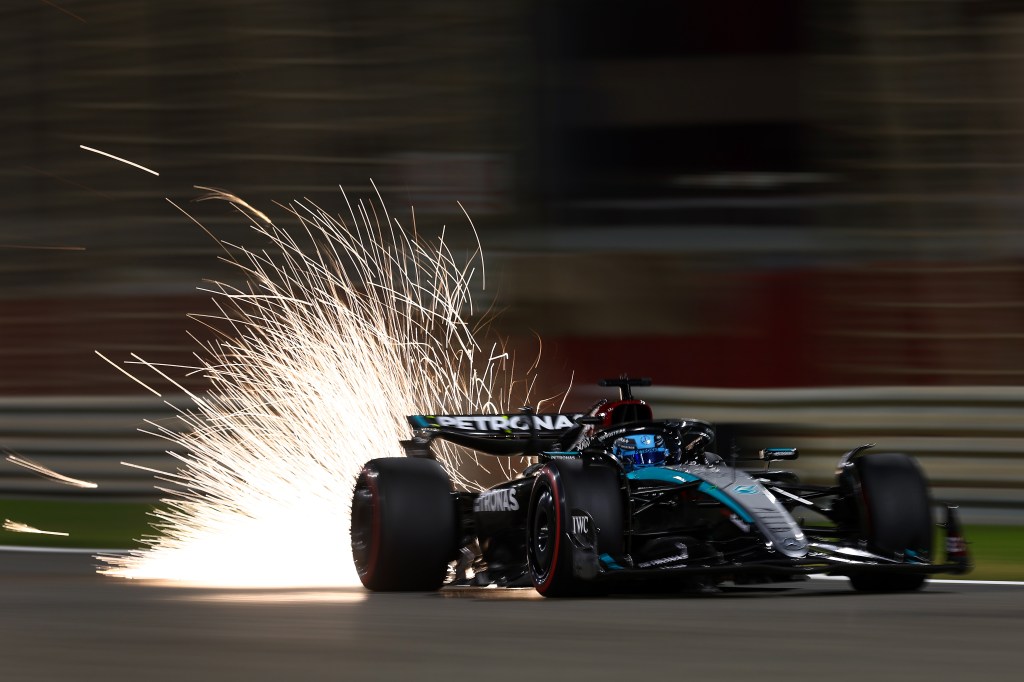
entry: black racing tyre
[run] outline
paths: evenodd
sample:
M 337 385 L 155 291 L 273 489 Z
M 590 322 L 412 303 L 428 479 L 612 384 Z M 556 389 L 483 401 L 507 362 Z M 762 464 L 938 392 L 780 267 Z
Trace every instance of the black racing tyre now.
M 930 560 L 933 547 L 934 526 L 932 516 L 932 504 L 925 475 L 913 458 L 901 453 L 864 454 L 853 461 L 856 503 L 860 535 L 867 543 L 869 550 L 884 555 L 906 555 L 912 553 L 926 560 Z M 858 591 L 875 592 L 899 592 L 920 589 L 926 577 L 923 573 L 871 573 L 850 576 L 851 585 Z
M 577 577 L 574 572 L 572 542 L 569 535 L 573 509 L 584 510 L 590 515 L 597 529 L 597 553 L 621 553 L 623 545 L 624 506 L 617 472 L 610 467 L 585 465 L 580 461 L 550 462 L 537 473 L 530 499 L 527 521 L 527 557 L 530 575 L 537 592 L 546 597 L 563 597 L 601 594 L 601 585 Z
M 448 564 L 456 556 L 458 528 L 456 505 L 448 475 L 435 460 L 397 457 L 370 460 L 360 472 L 353 494 L 351 513 L 351 539 L 353 558 L 362 584 L 372 591 L 432 591 L 440 588 L 447 574 Z

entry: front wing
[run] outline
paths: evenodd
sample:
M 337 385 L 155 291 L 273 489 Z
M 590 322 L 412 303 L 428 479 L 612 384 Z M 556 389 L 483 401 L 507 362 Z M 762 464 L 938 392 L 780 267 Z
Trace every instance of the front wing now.
M 871 574 L 916 574 L 920 575 L 947 574 L 963 574 L 971 571 L 972 563 L 961 530 L 955 507 L 947 506 L 945 524 L 945 562 L 934 563 L 912 556 L 885 556 L 862 548 L 839 544 L 815 541 L 809 542 L 806 556 L 797 558 L 781 556 L 750 561 L 692 563 L 681 566 L 654 566 L 642 568 L 622 565 L 609 555 L 598 555 L 594 548 L 593 537 L 569 533 L 574 555 L 573 564 L 577 577 L 589 580 L 618 579 L 644 579 L 674 576 L 788 576 L 820 574 L 838 576 L 847 576 Z

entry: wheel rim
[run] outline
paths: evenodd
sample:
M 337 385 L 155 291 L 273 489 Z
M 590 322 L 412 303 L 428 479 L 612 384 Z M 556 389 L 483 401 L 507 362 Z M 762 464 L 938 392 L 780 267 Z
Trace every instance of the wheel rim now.
M 532 526 L 531 552 L 533 569 L 539 581 L 543 582 L 552 564 L 555 543 L 554 512 L 553 498 L 550 489 L 545 488 L 538 497 L 536 505 L 536 511 Z

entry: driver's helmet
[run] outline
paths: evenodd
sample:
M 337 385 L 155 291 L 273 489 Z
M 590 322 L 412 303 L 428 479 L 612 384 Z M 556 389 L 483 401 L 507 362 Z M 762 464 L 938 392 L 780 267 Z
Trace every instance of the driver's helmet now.
M 620 437 L 613 442 L 612 451 L 614 455 L 633 464 L 638 467 L 661 464 L 668 458 L 669 452 L 662 437 L 654 434 L 639 434 Z

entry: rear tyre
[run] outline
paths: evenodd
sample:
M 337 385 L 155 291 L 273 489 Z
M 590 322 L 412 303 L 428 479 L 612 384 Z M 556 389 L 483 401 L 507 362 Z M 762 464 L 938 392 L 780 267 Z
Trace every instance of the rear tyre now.
M 457 514 L 449 477 L 435 460 L 408 458 L 383 458 L 369 461 L 359 474 L 353 494 L 351 513 L 351 542 L 354 562 L 362 584 L 372 591 L 432 591 L 440 588 L 447 574 L 448 565 L 457 553 Z
M 534 586 L 544 597 L 566 597 L 602 594 L 604 585 L 580 578 L 575 573 L 572 541 L 570 535 L 573 509 L 585 511 L 595 523 L 596 554 L 621 552 L 623 543 L 623 503 L 617 475 L 613 468 L 598 466 L 584 466 L 581 461 L 550 463 L 538 472 L 530 499 L 527 521 L 527 555 L 529 570 Z
M 853 461 L 854 496 L 861 538 L 867 541 L 869 550 L 882 555 L 901 555 L 907 557 L 917 557 L 924 561 L 930 560 L 933 546 L 933 534 L 932 505 L 925 476 L 913 458 L 899 453 L 865 454 Z M 858 591 L 871 592 L 897 592 L 918 590 L 924 583 L 924 573 L 871 573 L 850 576 L 851 585 Z

